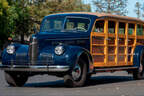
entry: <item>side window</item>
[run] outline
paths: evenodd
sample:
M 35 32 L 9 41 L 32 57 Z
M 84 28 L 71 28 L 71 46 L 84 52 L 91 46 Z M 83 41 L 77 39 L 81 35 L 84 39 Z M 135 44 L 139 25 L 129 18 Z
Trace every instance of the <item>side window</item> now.
M 72 30 L 85 31 L 85 32 L 88 31 L 89 26 L 90 24 L 90 20 L 87 18 L 68 18 L 66 19 L 65 28 L 67 30 Z
M 139 24 L 137 26 L 137 35 L 144 35 L 143 30 L 143 26 Z
M 133 35 L 134 31 L 135 27 L 134 29 L 135 25 L 131 23 L 129 25 L 128 31 L 128 35 Z
M 108 33 L 115 33 L 115 22 L 113 21 L 108 21 Z
M 104 22 L 106 21 L 102 20 L 98 20 L 100 21 L 96 21 L 95 28 L 94 27 L 94 32 L 100 32 L 104 33 Z
M 67 22 L 66 26 L 66 30 L 72 30 L 74 27 L 74 23 L 72 22 Z
M 124 36 L 125 32 L 125 23 L 121 22 L 119 22 L 119 31 L 118 32 L 119 34 L 123 34 Z
M 85 25 L 86 27 L 85 23 L 78 23 L 78 27 L 85 29 Z

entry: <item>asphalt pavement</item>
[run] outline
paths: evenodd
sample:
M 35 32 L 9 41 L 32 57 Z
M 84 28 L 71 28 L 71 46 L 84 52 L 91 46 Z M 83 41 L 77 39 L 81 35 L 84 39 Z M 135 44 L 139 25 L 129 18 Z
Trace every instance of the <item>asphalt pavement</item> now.
M 43 75 L 39 75 L 31 77 L 29 79 L 26 84 L 22 87 L 10 87 L 5 81 L 4 76 L 4 72 L 2 71 L 0 71 L 0 96 L 144 96 L 144 80 L 133 80 L 132 76 L 127 74 L 126 72 L 105 73 L 99 73 L 95 75 L 94 74 L 88 84 L 84 87 L 74 88 L 66 88 L 64 85 L 63 78 L 58 78 L 54 76 Z

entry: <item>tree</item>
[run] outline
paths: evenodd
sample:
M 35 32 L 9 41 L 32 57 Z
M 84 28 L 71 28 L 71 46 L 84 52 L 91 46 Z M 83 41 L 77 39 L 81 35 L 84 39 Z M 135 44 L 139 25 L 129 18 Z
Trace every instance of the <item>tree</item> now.
M 31 23 L 32 25 L 30 14 L 29 9 L 27 5 L 27 1 L 25 0 L 19 0 L 15 2 L 14 0 L 13 5 L 15 6 L 15 10 L 18 15 L 17 21 L 16 19 L 15 22 L 15 27 L 16 25 L 15 30 L 15 35 L 19 35 L 21 38 L 21 43 L 24 43 L 24 36 L 27 35 L 31 34 L 31 30 L 30 30 L 32 27 Z
M 136 2 L 135 7 L 134 13 L 135 11 L 137 15 L 137 18 L 140 18 L 141 16 L 141 6 L 140 2 Z
M 144 3 L 143 3 L 141 8 L 142 10 L 142 17 L 144 17 Z
M 1 28 L 0 33 L 0 45 L 1 43 L 0 47 L 2 47 L 2 44 L 4 44 L 9 36 L 13 33 L 15 33 L 15 35 L 21 35 L 21 40 L 23 44 L 24 39 L 24 35 L 28 34 L 30 28 L 29 26 L 31 25 L 30 22 L 29 10 L 25 5 L 24 7 L 25 0 L 0 0 L 0 30 Z
M 9 6 L 8 2 L 6 1 L 8 0 L 0 0 L 0 48 L 2 48 L 2 46 L 7 39 L 7 38 L 10 34 L 13 30 L 14 32 L 14 21 L 17 17 L 17 16 L 14 11 L 13 8 L 14 7 Z
M 113 14 L 122 15 L 126 15 L 127 11 L 126 9 L 127 3 L 128 0 L 93 0 L 94 4 L 96 7 L 96 12 L 110 13 Z
M 86 11 L 90 11 L 91 9 L 90 10 L 90 5 L 87 4 L 83 4 L 82 0 L 32 0 L 31 4 L 29 4 L 29 8 L 32 10 L 30 10 L 31 14 L 30 12 L 33 21 L 37 22 L 37 23 L 41 21 L 43 17 L 49 14 L 62 12 L 66 12 L 79 11 L 77 12 Z
M 21 36 L 21 40 L 23 44 L 24 39 L 24 35 L 29 35 L 32 31 L 30 30 L 34 27 L 32 27 L 36 22 L 37 26 L 39 26 L 41 21 L 43 18 L 45 16 L 49 14 L 61 12 L 82 11 L 90 11 L 90 5 L 86 4 L 83 4 L 82 0 L 0 0 L 0 42 L 3 42 L 1 44 L 3 44 L 7 39 L 10 35 L 10 34 L 14 32 L 15 34 L 16 35 Z

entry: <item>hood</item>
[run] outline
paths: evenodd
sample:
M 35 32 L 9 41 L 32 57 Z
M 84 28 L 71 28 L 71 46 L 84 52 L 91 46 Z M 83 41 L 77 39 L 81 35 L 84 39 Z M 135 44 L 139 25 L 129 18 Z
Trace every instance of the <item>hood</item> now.
M 37 33 L 36 36 L 39 40 L 44 39 L 42 40 L 47 40 L 45 39 L 50 40 L 61 40 L 74 39 L 78 39 L 89 38 L 88 32 L 39 32 L 41 33 Z
M 74 32 L 76 33 L 64 32 L 55 33 L 53 32 L 54 33 L 50 32 L 49 33 L 47 32 L 41 32 L 39 33 L 38 33 L 35 35 L 37 38 L 40 50 L 41 49 L 42 49 L 50 47 L 55 46 L 61 43 L 65 45 L 74 45 L 85 46 L 86 43 L 89 42 L 89 36 L 87 32 L 84 33 L 84 32 L 79 33 L 77 32 L 78 33 Z

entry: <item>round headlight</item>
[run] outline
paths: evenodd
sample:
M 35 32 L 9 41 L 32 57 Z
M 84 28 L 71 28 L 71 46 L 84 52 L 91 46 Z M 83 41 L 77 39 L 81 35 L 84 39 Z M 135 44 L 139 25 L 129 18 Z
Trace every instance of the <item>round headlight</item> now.
M 62 46 L 56 46 L 55 49 L 55 54 L 58 55 L 62 55 L 64 52 L 64 47 Z
M 11 45 L 7 46 L 6 50 L 8 54 L 13 54 L 15 51 L 15 46 L 14 45 Z

